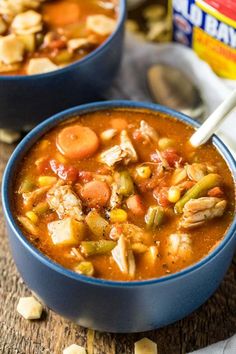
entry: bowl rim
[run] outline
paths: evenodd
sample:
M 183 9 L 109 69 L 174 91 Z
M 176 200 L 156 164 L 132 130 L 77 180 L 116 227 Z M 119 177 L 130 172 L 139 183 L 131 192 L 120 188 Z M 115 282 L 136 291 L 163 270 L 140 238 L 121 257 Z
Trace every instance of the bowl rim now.
M 45 73 L 30 75 L 1 75 L 0 73 L 0 80 L 8 81 L 23 80 L 38 79 L 50 77 L 59 74 L 63 74 L 63 73 L 75 68 L 79 65 L 83 65 L 87 61 L 91 60 L 104 49 L 109 46 L 113 39 L 117 34 L 119 32 L 125 21 L 126 15 L 126 0 L 119 0 L 119 6 L 118 4 L 119 11 L 119 15 L 117 20 L 117 24 L 115 29 L 107 39 L 93 51 L 82 58 L 73 62 L 69 64 L 64 67 Z
M 152 103 L 123 100 L 113 100 L 111 101 L 97 102 L 85 104 L 68 109 L 54 115 L 41 123 L 28 133 L 15 149 L 10 158 L 4 172 L 2 182 L 2 202 L 5 219 L 13 232 L 15 237 L 27 248 L 30 253 L 46 266 L 59 273 L 74 280 L 101 286 L 124 287 L 136 287 L 148 285 L 160 284 L 180 278 L 199 269 L 209 262 L 217 255 L 221 252 L 236 234 L 235 232 L 236 226 L 236 214 L 224 237 L 218 245 L 208 255 L 197 262 L 178 272 L 163 276 L 159 278 L 153 278 L 144 280 L 126 281 L 118 281 L 89 277 L 76 273 L 60 265 L 45 255 L 34 246 L 23 234 L 20 228 L 17 224 L 12 214 L 9 195 L 10 191 L 8 187 L 14 170 L 14 166 L 17 166 L 30 148 L 47 132 L 52 129 L 58 124 L 72 118 L 86 113 L 109 109 L 125 108 L 130 109 L 142 109 L 167 114 L 195 128 L 201 125 L 184 114 L 160 105 Z M 235 183 L 236 177 L 236 162 L 230 151 L 218 137 L 214 134 L 213 139 L 213 143 L 226 162 L 231 172 L 233 178 Z

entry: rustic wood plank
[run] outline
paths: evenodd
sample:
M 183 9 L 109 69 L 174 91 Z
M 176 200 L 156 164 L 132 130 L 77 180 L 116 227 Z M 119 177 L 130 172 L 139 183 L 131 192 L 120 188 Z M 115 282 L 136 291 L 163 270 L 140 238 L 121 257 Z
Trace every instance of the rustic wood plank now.
M 87 336 L 88 330 L 66 320 L 49 310 L 47 310 L 41 321 L 29 322 L 20 317 L 16 311 L 16 307 L 19 297 L 31 294 L 19 276 L 11 256 L 7 240 L 6 231 L 0 205 L 0 312 L 0 354 L 61 354 L 63 348 L 75 342 L 83 346 L 87 346 Z M 201 348 L 207 345 L 227 338 L 236 332 L 236 257 L 218 291 L 199 309 L 185 319 L 165 328 L 150 332 L 137 334 L 119 335 L 98 332 L 94 333 L 94 344 L 92 351 L 90 347 L 89 354 L 133 354 L 133 345 L 135 341 L 145 336 L 157 342 L 160 354 L 180 354 Z M 5 165 L 14 147 L 0 144 L 0 183 Z M 94 332 L 89 331 L 89 339 Z

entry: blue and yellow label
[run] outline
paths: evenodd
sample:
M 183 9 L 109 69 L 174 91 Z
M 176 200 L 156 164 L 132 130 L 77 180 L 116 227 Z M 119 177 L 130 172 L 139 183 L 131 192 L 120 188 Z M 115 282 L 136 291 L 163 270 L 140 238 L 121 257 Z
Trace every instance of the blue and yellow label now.
M 215 72 L 222 77 L 230 79 L 236 79 L 236 22 L 215 10 L 211 7 L 203 0 L 173 0 L 173 39 L 192 48 L 199 56 L 202 59 L 209 63 Z

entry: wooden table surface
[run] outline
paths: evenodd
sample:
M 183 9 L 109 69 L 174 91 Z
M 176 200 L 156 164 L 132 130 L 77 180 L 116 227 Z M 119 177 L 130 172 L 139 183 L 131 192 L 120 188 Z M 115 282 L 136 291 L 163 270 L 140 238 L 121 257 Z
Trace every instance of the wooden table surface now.
M 0 204 L 0 354 L 61 354 L 64 347 L 74 343 L 88 347 L 88 354 L 129 354 L 133 353 L 134 342 L 146 335 L 158 344 L 159 354 L 175 354 L 184 353 L 195 350 L 233 335 L 236 331 L 236 256 L 218 291 L 199 309 L 185 319 L 167 327 L 150 332 L 137 334 L 119 335 L 95 332 L 81 327 L 66 320 L 51 311 L 47 308 L 41 321 L 31 322 L 23 319 L 16 311 L 16 306 L 20 297 L 29 295 L 30 291 L 23 282 L 18 273 L 11 256 L 8 243 L 2 212 Z M 5 165 L 14 147 L 0 143 L 0 183 Z

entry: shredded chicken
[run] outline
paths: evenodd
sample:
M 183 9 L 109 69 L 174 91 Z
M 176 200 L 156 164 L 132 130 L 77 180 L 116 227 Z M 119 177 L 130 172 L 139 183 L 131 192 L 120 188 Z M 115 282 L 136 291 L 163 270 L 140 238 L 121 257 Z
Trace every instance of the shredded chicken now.
M 120 137 L 121 143 L 120 141 L 120 146 L 122 150 L 125 154 L 124 161 L 125 164 L 127 164 L 130 162 L 136 162 L 138 159 L 137 154 L 130 139 L 126 130 L 122 130 Z
M 201 225 L 208 220 L 218 217 L 222 216 L 225 210 L 227 202 L 219 198 L 213 197 L 201 197 L 203 198 L 193 199 L 186 203 L 183 209 L 183 217 L 181 221 L 180 226 L 184 228 L 191 228 L 196 227 Z
M 106 164 L 111 167 L 112 166 L 116 164 L 118 162 L 122 161 L 122 160 L 125 156 L 125 152 L 123 151 L 119 145 L 116 145 L 111 148 L 101 153 L 100 157 L 100 161 Z
M 188 176 L 191 180 L 196 181 L 196 182 L 200 180 L 208 173 L 206 165 L 199 163 L 194 163 L 190 165 L 188 163 L 185 167 L 186 171 Z
M 22 195 L 24 202 L 24 203 L 27 207 L 28 208 L 32 208 L 34 203 L 36 202 L 38 198 L 42 197 L 50 188 L 52 186 L 46 186 L 37 189 L 31 192 L 27 192 L 22 194 Z
M 146 121 L 142 120 L 140 123 L 140 127 L 139 130 L 141 133 L 145 141 L 150 142 L 158 143 L 159 137 L 155 129 L 149 125 Z
M 111 184 L 111 192 L 110 203 L 110 207 L 113 209 L 119 206 L 120 206 L 120 205 L 122 201 L 122 197 L 118 192 L 118 184 L 115 182 Z
M 132 277 L 134 277 L 135 273 L 135 267 L 136 269 L 134 256 L 132 250 L 128 250 L 126 241 L 124 235 L 121 235 L 117 243 L 117 245 L 112 251 L 112 255 L 114 259 L 122 273 L 126 274 Z
M 62 219 L 63 217 L 68 216 L 75 218 L 77 220 L 83 220 L 82 204 L 81 201 L 77 195 L 73 192 L 72 188 L 68 185 L 63 185 L 63 181 L 60 181 L 48 191 L 47 196 L 47 201 L 51 209 L 55 210 L 60 218 Z
M 167 241 L 167 248 L 166 246 L 167 257 L 170 259 L 175 259 L 182 258 L 186 260 L 187 259 L 191 257 L 192 253 L 192 247 L 191 245 L 192 243 L 189 235 L 184 233 L 176 233 L 170 235 Z
M 123 161 L 125 165 L 126 164 L 130 162 L 136 162 L 138 159 L 137 154 L 129 137 L 126 130 L 123 130 L 120 135 L 120 145 L 116 145 L 100 154 L 100 161 L 106 164 L 111 167 L 112 166 L 119 162 Z

